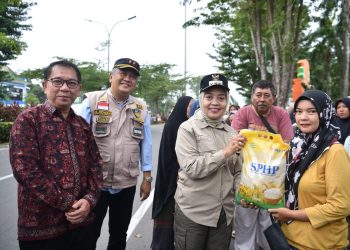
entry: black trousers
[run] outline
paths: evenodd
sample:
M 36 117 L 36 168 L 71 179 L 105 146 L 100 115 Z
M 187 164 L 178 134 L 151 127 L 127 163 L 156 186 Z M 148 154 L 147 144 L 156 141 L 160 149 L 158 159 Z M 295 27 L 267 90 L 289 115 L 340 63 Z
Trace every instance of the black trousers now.
M 174 197 L 169 197 L 167 201 L 158 215 L 154 219 L 153 235 L 152 239 L 151 248 L 153 250 L 175 250 L 174 241 L 174 219 L 175 201 Z
M 42 240 L 28 241 L 19 241 L 20 250 L 78 250 L 90 250 L 94 249 L 88 240 L 90 236 L 89 235 L 91 229 L 90 225 L 88 226 L 82 227 L 71 230 L 55 238 L 51 239 Z
M 126 246 L 126 240 L 128 227 L 131 219 L 132 213 L 133 202 L 136 190 L 136 186 L 135 186 L 124 189 L 116 194 L 111 194 L 107 191 L 102 191 L 100 198 L 94 210 L 96 218 L 92 230 L 91 244 L 95 250 L 97 241 L 100 235 L 103 222 L 108 208 L 109 210 L 109 239 L 108 243 L 107 250 L 124 250 Z

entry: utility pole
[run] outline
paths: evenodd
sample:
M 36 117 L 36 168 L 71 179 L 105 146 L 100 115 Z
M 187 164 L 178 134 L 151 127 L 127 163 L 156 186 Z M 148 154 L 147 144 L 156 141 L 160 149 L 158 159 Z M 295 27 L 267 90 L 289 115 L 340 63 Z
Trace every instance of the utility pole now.
M 187 79 L 187 29 L 185 26 L 184 31 L 184 84 L 182 96 L 186 95 Z M 184 7 L 184 23 L 188 22 L 187 21 L 187 5 L 191 4 L 191 1 L 193 0 L 184 0 L 182 3 L 182 4 Z
M 107 68 L 107 72 L 109 72 L 110 68 L 109 69 L 110 61 L 110 50 L 111 38 L 111 34 L 113 30 L 116 25 L 122 22 L 128 21 L 133 19 L 137 17 L 135 16 L 131 16 L 133 17 L 129 17 L 129 18 L 117 21 L 112 25 L 110 29 L 108 29 L 106 25 L 104 23 L 97 21 L 89 19 L 85 19 L 86 21 L 96 23 L 102 25 L 105 29 L 107 33 Z

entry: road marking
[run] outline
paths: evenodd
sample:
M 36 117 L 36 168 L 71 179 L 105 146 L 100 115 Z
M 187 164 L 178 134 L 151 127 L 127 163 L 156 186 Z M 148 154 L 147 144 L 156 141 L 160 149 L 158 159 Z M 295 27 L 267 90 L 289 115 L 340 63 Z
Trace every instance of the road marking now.
M 139 223 L 145 214 L 152 203 L 153 201 L 154 193 L 154 189 L 152 189 L 152 190 L 149 197 L 144 201 L 143 200 L 142 204 L 131 219 L 128 229 L 127 234 L 127 240 L 129 239 L 136 227 Z
M 0 151 L 7 150 L 10 148 L 7 146 L 8 147 L 0 148 Z
M 0 177 L 0 181 L 5 180 L 5 179 L 13 177 L 13 174 L 11 174 L 6 176 Z

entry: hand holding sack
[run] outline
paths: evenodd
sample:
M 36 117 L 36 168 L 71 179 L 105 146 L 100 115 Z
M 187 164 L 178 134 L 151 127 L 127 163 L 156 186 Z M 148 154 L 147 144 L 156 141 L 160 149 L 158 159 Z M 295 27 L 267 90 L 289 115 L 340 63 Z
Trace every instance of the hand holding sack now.
M 241 180 L 236 198 L 236 202 L 239 203 L 243 198 L 247 203 L 251 203 L 258 207 L 263 209 L 284 207 L 284 184 L 286 168 L 286 153 L 289 149 L 289 145 L 284 142 L 281 135 L 268 132 L 247 130 L 248 129 L 244 129 L 239 132 L 247 139 L 242 150 L 243 158 L 243 166 L 241 176 Z

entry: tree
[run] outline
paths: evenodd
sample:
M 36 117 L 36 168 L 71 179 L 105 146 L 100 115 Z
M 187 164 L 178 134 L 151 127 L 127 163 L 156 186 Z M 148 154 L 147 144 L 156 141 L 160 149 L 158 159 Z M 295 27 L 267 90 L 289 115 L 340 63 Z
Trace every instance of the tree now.
M 36 95 L 32 93 L 28 93 L 25 99 L 26 104 L 30 106 L 34 106 L 38 104 L 42 103 Z
M 162 63 L 157 65 L 143 65 L 140 78 L 138 82 L 138 85 L 134 93 L 135 96 L 143 98 L 150 107 L 153 114 L 158 114 L 160 111 L 161 104 L 166 100 L 168 96 L 173 97 L 180 97 L 183 84 L 182 86 L 183 79 L 178 79 L 179 75 L 174 75 L 170 74 L 171 69 L 176 65 L 166 64 Z
M 104 70 L 102 68 L 100 64 L 91 62 L 78 62 L 77 65 L 79 68 L 81 72 L 82 76 L 82 91 L 85 92 L 93 91 L 103 89 L 109 87 L 109 77 L 108 73 Z
M 1 65 L 0 67 L 0 99 L 8 100 L 9 98 L 7 94 L 6 93 L 5 87 L 2 83 L 2 81 L 6 79 L 7 80 L 12 80 L 13 78 L 10 72 L 3 70 L 5 71 L 1 71 Z
M 250 86 L 255 80 L 261 78 L 258 76 L 259 70 L 256 61 L 250 32 L 247 28 L 247 25 L 250 21 L 244 10 L 241 10 L 240 3 L 239 1 L 214 0 L 209 2 L 204 8 L 199 8 L 196 12 L 201 14 L 184 24 L 184 26 L 188 26 L 211 25 L 215 27 L 217 31 L 215 34 L 218 42 L 213 45 L 215 49 L 215 55 L 211 54 L 209 56 L 218 62 L 217 66 L 221 72 L 223 72 L 228 79 L 242 87 L 238 90 L 240 94 L 246 97 L 250 97 Z M 235 28 L 231 27 L 235 24 Z
M 157 65 L 142 65 L 141 75 L 138 82 L 138 85 L 133 95 L 144 99 L 151 108 L 149 109 L 155 114 L 161 113 L 166 115 L 173 106 L 174 102 L 181 94 L 183 79 L 176 74 L 171 74 L 170 72 L 175 65 L 165 64 L 159 64 Z M 68 60 L 76 64 L 80 70 L 82 75 L 82 92 L 86 92 L 98 90 L 109 86 L 108 73 L 102 69 L 99 63 L 85 62 L 70 58 Z M 44 68 L 41 69 L 27 70 L 21 73 L 20 75 L 31 80 L 42 80 Z M 42 102 L 46 99 L 44 94 L 40 85 L 34 85 L 30 85 L 30 93 L 37 97 Z M 64 58 L 56 57 L 57 60 L 61 60 Z M 33 95 L 29 97 L 33 99 Z
M 44 72 L 44 68 L 36 68 L 38 69 L 31 70 L 29 69 L 24 71 L 19 74 L 19 76 L 27 79 L 36 80 L 42 80 Z
M 26 100 L 26 103 L 32 105 L 30 104 L 34 104 L 43 103 L 46 99 L 45 93 L 44 93 L 41 85 L 37 84 L 30 84 L 29 86 L 30 90 L 28 92 Z
M 287 105 L 292 83 L 294 71 L 298 53 L 299 38 L 302 33 L 300 32 L 302 23 L 306 25 L 304 21 L 307 20 L 308 16 L 304 11 L 305 7 L 302 0 L 297 1 L 289 0 L 282 1 L 268 0 L 268 32 L 271 33 L 269 37 L 272 54 L 272 80 L 276 87 L 278 100 L 277 103 L 281 106 L 285 107 Z
M 342 23 L 343 35 L 342 44 L 343 42 L 342 57 L 342 71 L 341 80 L 342 92 L 340 93 L 345 93 L 345 95 L 348 95 L 349 91 L 349 72 L 350 48 L 349 44 L 350 34 L 350 0 L 343 0 L 343 16 L 342 14 L 343 19 Z
M 1 22 L 0 31 L 0 65 L 6 65 L 6 61 L 14 59 L 26 48 L 26 43 L 21 41 L 22 31 L 27 30 L 31 30 L 31 25 L 22 23 L 27 20 L 31 18 L 28 15 L 28 10 L 33 6 L 37 4 L 33 2 L 27 2 L 19 0 L 2 0 L 0 4 L 0 24 Z
M 187 83 L 188 85 L 190 90 L 194 93 L 194 97 L 197 98 L 198 98 L 199 93 L 200 89 L 200 82 L 202 78 L 203 77 L 197 76 L 193 76 L 188 78 Z
M 257 71 L 259 75 L 258 79 L 271 79 L 276 86 L 278 97 L 278 103 L 281 107 L 286 105 L 290 91 L 294 69 L 294 65 L 298 54 L 298 46 L 300 38 L 300 30 L 307 25 L 308 14 L 302 0 L 293 1 L 291 0 L 285 0 L 277 1 L 273 0 L 265 1 L 251 0 L 241 1 L 219 0 L 212 0 L 207 3 L 206 8 L 202 8 L 199 16 L 189 21 L 184 25 L 214 25 L 219 30 L 216 34 L 218 39 L 217 56 L 215 56 L 221 64 L 219 68 L 236 80 L 240 77 L 240 82 L 234 82 L 241 86 L 247 97 L 251 88 L 247 88 L 247 84 L 257 81 Z M 272 68 L 271 73 L 267 72 L 271 63 Z
M 349 95 L 349 88 L 348 90 L 349 79 L 349 14 L 345 14 L 347 6 L 349 1 L 338 0 L 334 1 L 321 0 L 315 2 L 312 6 L 313 9 L 311 19 L 315 28 L 307 35 L 305 40 L 301 46 L 302 57 L 310 60 L 310 73 L 311 83 L 314 88 L 322 90 L 329 94 L 333 100 Z

